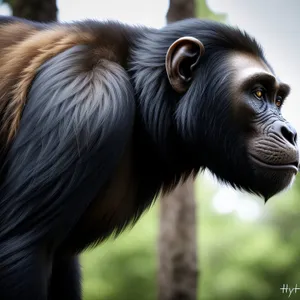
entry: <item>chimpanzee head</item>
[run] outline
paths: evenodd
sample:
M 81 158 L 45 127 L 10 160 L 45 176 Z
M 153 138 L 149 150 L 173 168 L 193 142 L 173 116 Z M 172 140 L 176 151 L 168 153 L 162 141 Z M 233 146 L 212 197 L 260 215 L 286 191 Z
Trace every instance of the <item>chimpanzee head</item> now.
M 149 72 L 147 88 L 149 94 L 141 98 L 141 105 L 145 119 L 151 123 L 149 129 L 156 140 L 164 140 L 157 135 L 167 131 L 165 138 L 167 140 L 168 131 L 174 130 L 189 154 L 189 160 L 208 169 L 222 180 L 234 186 L 262 195 L 267 199 L 290 185 L 298 170 L 299 160 L 296 130 L 282 117 L 281 108 L 289 93 L 290 88 L 277 77 L 264 56 L 261 48 L 253 38 L 237 29 L 214 22 L 195 20 L 188 20 L 169 25 L 156 35 L 152 34 L 149 39 L 144 41 L 145 52 L 140 56 L 145 66 L 147 58 L 146 51 L 151 54 L 148 59 L 153 61 L 152 67 L 147 69 Z M 156 129 L 152 123 L 156 120 Z M 162 71 L 162 56 L 164 61 Z M 162 115 L 160 120 L 158 114 Z

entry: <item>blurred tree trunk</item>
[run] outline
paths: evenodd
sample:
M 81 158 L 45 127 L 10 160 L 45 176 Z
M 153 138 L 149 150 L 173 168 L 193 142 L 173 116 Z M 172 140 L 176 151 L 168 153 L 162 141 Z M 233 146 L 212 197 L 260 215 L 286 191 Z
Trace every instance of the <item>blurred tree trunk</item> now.
M 197 296 L 198 267 L 197 260 L 196 218 L 196 206 L 193 180 L 191 178 L 183 184 L 178 185 L 174 192 L 162 198 L 160 204 L 160 223 L 159 246 L 159 271 L 158 275 L 159 287 L 159 300 L 196 300 Z M 188 18 L 195 17 L 196 13 L 196 5 L 194 0 L 170 0 L 170 4 L 167 16 L 167 22 L 169 23 Z
M 55 21 L 57 18 L 57 11 L 56 0 L 7 0 L 3 1 L 11 5 L 12 11 L 14 16 L 20 17 L 35 21 L 46 22 Z
M 169 11 L 168 9 L 167 16 L 167 22 L 170 23 L 174 22 L 188 18 L 192 18 L 196 16 L 196 4 L 194 0 L 170 0 Z
M 195 300 L 197 297 L 197 284 L 198 278 L 197 255 L 196 226 L 196 218 L 195 214 L 196 208 L 196 204 L 194 198 L 194 189 L 193 180 L 190 179 L 182 185 L 178 185 L 176 189 L 169 195 L 161 199 L 160 225 L 159 248 L 159 300 Z

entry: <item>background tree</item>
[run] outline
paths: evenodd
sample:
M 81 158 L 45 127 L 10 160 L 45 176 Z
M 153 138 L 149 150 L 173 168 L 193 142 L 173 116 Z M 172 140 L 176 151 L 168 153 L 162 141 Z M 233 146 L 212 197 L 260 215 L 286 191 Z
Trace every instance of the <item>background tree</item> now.
M 192 18 L 196 16 L 196 4 L 195 0 L 170 0 L 170 3 L 168 11 L 166 16 L 168 24 L 169 23 L 170 23 L 189 18 Z
M 193 180 L 191 177 L 188 181 L 183 184 L 178 185 L 174 192 L 162 198 L 160 202 L 160 218 L 159 249 L 158 291 L 160 300 L 173 300 L 180 299 L 193 300 L 197 299 L 198 266 L 196 228 L 197 221 L 196 210 L 196 205 Z M 215 15 L 208 7 L 205 0 L 196 2 L 195 0 L 170 0 L 169 9 L 167 13 L 167 23 L 169 23 L 198 16 L 213 19 L 217 19 L 221 20 L 224 16 L 220 15 Z
M 35 21 L 46 22 L 55 21 L 57 18 L 57 9 L 56 0 L 3 0 L 11 6 L 12 12 L 14 16 L 20 17 Z
M 193 180 L 190 178 L 187 182 L 178 185 L 174 192 L 160 199 L 160 214 L 159 251 L 158 289 L 158 296 L 159 300 L 174 300 L 178 299 L 195 300 L 197 296 L 198 267 L 197 258 L 196 221 L 196 204 L 195 200 Z M 188 18 L 192 18 L 196 16 L 196 4 L 195 0 L 170 0 L 169 9 L 167 13 L 167 23 L 173 22 Z

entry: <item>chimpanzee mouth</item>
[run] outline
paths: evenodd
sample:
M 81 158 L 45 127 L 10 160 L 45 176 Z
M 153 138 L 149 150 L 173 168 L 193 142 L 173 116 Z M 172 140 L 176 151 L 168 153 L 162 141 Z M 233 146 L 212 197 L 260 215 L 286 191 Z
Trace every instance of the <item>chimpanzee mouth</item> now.
M 270 164 L 263 161 L 259 159 L 251 154 L 250 155 L 252 160 L 257 164 L 263 167 L 275 170 L 293 170 L 296 174 L 299 170 L 299 161 L 292 162 L 287 164 Z

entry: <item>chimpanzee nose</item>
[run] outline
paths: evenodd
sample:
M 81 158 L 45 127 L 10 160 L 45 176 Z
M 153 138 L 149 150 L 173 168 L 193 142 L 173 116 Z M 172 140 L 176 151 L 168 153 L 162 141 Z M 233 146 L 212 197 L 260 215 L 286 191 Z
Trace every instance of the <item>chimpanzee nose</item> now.
M 294 146 L 296 146 L 297 142 L 297 133 L 295 129 L 289 124 L 281 121 L 274 123 L 273 125 L 276 133 L 282 138 L 287 141 Z

